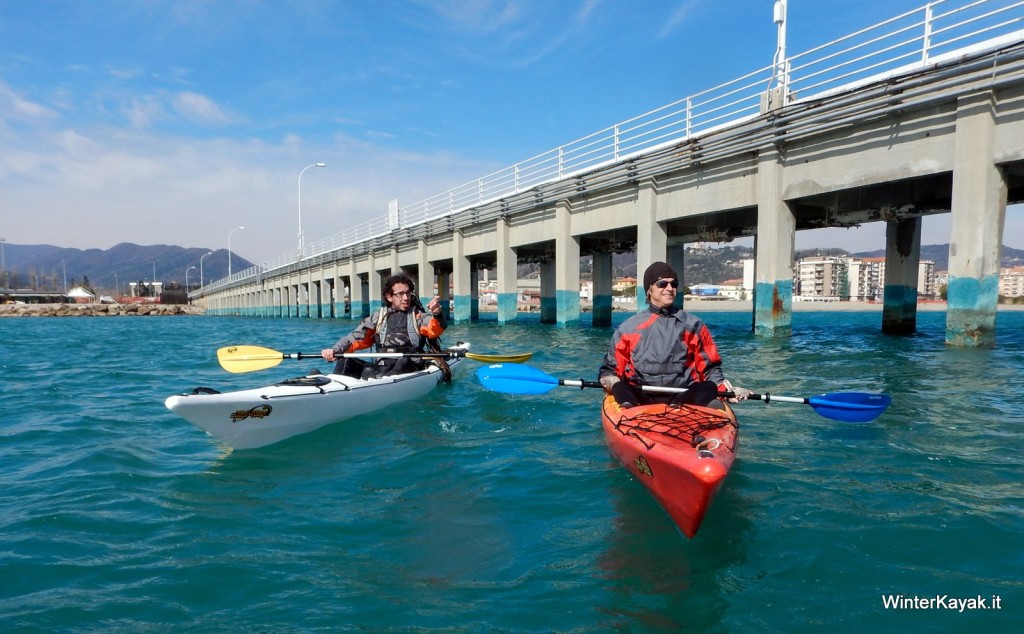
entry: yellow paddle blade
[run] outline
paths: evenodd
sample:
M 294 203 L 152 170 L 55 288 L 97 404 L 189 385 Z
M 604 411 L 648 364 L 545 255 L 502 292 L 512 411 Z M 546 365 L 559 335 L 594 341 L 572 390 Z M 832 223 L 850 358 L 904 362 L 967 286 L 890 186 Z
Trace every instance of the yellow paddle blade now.
M 224 369 L 233 373 L 243 373 L 272 368 L 280 364 L 286 356 L 281 352 L 257 346 L 240 345 L 220 348 L 217 352 L 218 360 Z
M 532 357 L 532 353 L 526 353 L 510 355 L 495 355 L 481 354 L 466 352 L 464 356 L 470 359 L 490 364 L 499 363 L 524 363 Z

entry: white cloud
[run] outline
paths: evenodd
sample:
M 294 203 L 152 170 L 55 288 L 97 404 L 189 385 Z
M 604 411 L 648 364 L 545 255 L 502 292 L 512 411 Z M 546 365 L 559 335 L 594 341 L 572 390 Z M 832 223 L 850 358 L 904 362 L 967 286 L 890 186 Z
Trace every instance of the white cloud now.
M 657 34 L 657 39 L 663 39 L 671 35 L 675 28 L 684 22 L 694 7 L 700 3 L 700 0 L 686 0 L 675 7 Z
M 173 100 L 174 107 L 179 114 L 189 120 L 207 125 L 223 125 L 229 123 L 230 119 L 214 101 L 204 95 L 192 92 L 183 92 L 176 94 Z
M 0 81 L 0 113 L 5 113 L 10 119 L 23 120 L 51 119 L 57 117 L 57 113 L 52 109 L 46 106 L 28 99 L 13 90 L 4 83 Z

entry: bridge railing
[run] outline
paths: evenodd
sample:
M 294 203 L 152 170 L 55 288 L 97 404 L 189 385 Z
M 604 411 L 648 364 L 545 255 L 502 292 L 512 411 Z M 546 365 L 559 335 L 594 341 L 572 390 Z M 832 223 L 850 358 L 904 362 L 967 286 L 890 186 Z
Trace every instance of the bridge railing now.
M 762 98 L 773 88 L 780 89 L 787 103 L 812 99 L 884 78 L 922 69 L 956 55 L 1024 39 L 1024 0 L 937 0 L 802 53 L 785 58 L 733 80 L 624 121 L 398 210 L 397 225 L 387 216 L 376 218 L 305 246 L 302 253 L 295 251 L 210 284 L 206 291 L 258 276 L 264 273 L 384 235 L 396 229 L 409 227 L 532 189 L 540 185 L 579 176 L 602 167 L 758 116 L 761 111 Z

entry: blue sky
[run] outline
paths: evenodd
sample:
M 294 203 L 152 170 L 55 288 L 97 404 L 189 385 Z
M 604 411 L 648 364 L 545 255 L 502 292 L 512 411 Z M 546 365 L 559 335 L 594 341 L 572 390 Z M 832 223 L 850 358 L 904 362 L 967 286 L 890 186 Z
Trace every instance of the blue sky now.
M 776 41 L 771 0 L 394 0 L 307 1 L 115 0 L 33 2 L 0 0 L 0 236 L 11 243 L 106 249 L 120 242 L 225 248 L 232 228 L 232 250 L 257 263 L 274 258 L 296 247 L 299 218 L 297 182 L 301 168 L 322 160 L 328 168 L 308 170 L 302 178 L 302 226 L 308 243 L 387 213 L 388 201 L 415 202 L 771 63 Z M 924 0 L 789 0 L 788 49 L 794 54 L 923 4 Z M 885 230 L 877 223 L 862 229 L 801 232 L 796 246 L 841 246 L 853 250 L 883 248 Z M 1021 249 L 1024 221 L 1014 208 L 1008 215 L 1006 242 Z M 928 218 L 923 242 L 948 242 L 948 222 Z

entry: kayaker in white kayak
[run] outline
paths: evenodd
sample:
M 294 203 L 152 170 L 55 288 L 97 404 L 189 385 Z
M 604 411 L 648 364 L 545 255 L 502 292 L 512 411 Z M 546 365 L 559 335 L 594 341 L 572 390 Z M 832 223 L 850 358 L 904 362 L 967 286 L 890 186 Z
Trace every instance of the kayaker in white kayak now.
M 624 407 L 660 402 L 706 406 L 721 406 L 717 395 L 722 392 L 732 392 L 736 395 L 728 400 L 734 403 L 747 398 L 751 390 L 732 386 L 723 373 L 720 355 L 709 331 L 701 319 L 673 306 L 680 281 L 673 268 L 665 262 L 655 262 L 646 269 L 643 279 L 649 308 L 629 318 L 616 329 L 598 375 L 601 385 Z M 683 394 L 665 394 L 641 391 L 641 385 L 687 388 Z
M 414 282 L 405 274 L 395 274 L 385 280 L 382 291 L 383 301 L 381 307 L 374 311 L 350 333 L 342 338 L 330 348 L 322 349 L 321 356 L 328 361 L 337 361 L 334 373 L 362 377 L 367 364 L 358 359 L 346 359 L 337 355 L 364 350 L 376 345 L 379 352 L 393 352 L 408 353 L 423 352 L 429 341 L 438 339 L 447 327 L 447 317 L 442 310 L 437 295 L 424 308 L 416 296 Z M 382 359 L 372 366 L 374 376 L 405 373 L 423 369 L 425 362 L 422 358 L 404 357 L 397 359 Z

